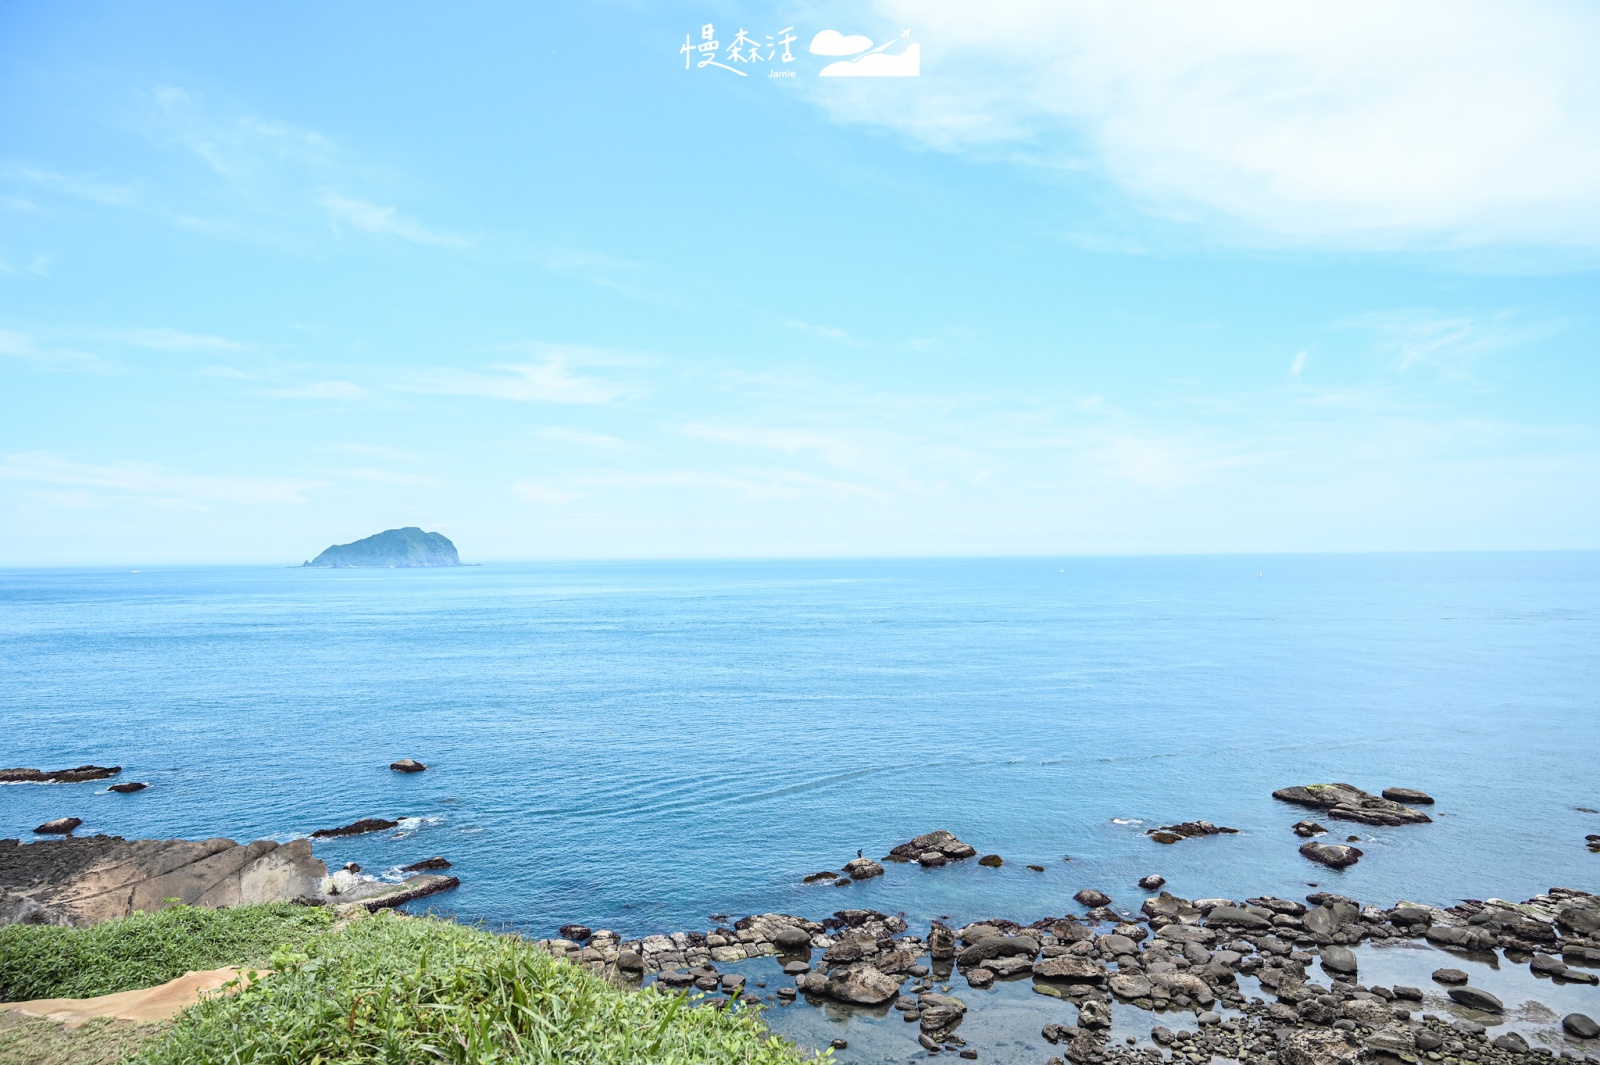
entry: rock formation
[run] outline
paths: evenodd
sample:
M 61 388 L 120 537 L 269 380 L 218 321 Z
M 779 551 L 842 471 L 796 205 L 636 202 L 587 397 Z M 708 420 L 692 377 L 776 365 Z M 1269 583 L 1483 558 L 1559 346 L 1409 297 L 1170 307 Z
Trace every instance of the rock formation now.
M 456 547 L 443 534 L 425 532 L 416 526 L 390 530 L 347 544 L 330 546 L 315 558 L 305 563 L 305 567 L 322 568 L 372 567 L 381 568 L 461 566 Z

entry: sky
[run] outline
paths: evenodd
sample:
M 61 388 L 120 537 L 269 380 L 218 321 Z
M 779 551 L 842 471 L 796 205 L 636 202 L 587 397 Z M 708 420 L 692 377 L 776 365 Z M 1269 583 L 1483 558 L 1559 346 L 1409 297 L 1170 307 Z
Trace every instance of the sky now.
M 568 4 L 371 2 L 243 4 L 0 1 L 0 566 L 303 561 L 330 545 L 406 524 L 446 533 L 468 560 L 1544 549 L 1600 548 L 1600 7 L 1584 2 L 1245 3 L 1023 0 L 786 4 L 772 0 Z M 832 64 L 905 76 L 821 76 Z

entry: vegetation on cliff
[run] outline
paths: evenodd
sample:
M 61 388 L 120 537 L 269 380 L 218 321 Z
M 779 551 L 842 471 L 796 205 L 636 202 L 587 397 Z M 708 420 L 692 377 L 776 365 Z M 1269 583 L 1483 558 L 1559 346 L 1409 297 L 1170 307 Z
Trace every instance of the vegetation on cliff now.
M 303 565 L 310 567 L 333 568 L 364 567 L 380 568 L 448 566 L 461 566 L 455 545 L 441 533 L 424 531 L 416 526 L 385 531 L 347 544 L 331 546 Z

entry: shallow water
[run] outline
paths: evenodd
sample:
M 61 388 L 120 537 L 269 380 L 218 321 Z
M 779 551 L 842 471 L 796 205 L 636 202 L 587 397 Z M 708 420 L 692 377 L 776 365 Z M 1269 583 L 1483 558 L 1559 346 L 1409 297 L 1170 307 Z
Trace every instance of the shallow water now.
M 1600 554 L 502 565 L 445 570 L 344 571 L 256 568 L 0 572 L 0 764 L 47 767 L 116 763 L 151 789 L 122 797 L 96 784 L 0 787 L 0 835 L 24 836 L 49 817 L 81 816 L 86 834 L 284 839 L 370 815 L 418 817 L 397 832 L 317 844 L 318 855 L 378 871 L 443 853 L 465 883 L 441 908 L 543 935 L 569 919 L 629 933 L 708 926 L 707 914 L 782 910 L 817 917 L 847 905 L 955 918 L 1060 914 L 1084 885 L 1136 903 L 1135 878 L 1159 871 L 1185 896 L 1305 895 L 1311 882 L 1372 902 L 1528 896 L 1554 885 L 1600 890 L 1600 858 L 1583 846 L 1600 810 Z M 1322 780 L 1419 787 L 1437 796 L 1433 825 L 1357 830 L 1368 857 L 1341 874 L 1306 863 L 1288 826 L 1309 813 L 1271 800 L 1274 787 Z M 890 867 L 886 877 L 845 888 L 799 886 L 800 877 L 939 826 L 1008 861 L 1002 869 Z M 1161 846 L 1142 834 L 1153 825 L 1198 818 L 1238 827 L 1242 833 Z M 399 756 L 428 762 L 429 772 L 407 777 L 385 767 Z

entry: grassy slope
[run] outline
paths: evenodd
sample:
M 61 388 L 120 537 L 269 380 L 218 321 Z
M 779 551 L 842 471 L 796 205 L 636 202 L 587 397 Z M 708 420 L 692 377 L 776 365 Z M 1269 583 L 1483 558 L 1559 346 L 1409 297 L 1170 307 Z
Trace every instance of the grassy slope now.
M 0 979 L 58 998 L 86 985 L 116 991 L 171 979 L 167 971 L 263 962 L 278 970 L 237 995 L 208 999 L 187 1012 L 135 1059 L 142 1065 L 347 1065 L 375 1063 L 451 1062 L 478 1065 L 544 1062 L 585 1063 L 796 1065 L 801 1059 L 796 1049 L 769 1036 L 753 1011 L 692 1007 L 680 996 L 650 991 L 624 991 L 566 961 L 557 961 L 519 940 L 444 921 L 382 914 L 325 931 L 299 922 L 303 914 L 326 925 L 325 913 L 279 907 L 244 907 L 231 911 L 174 910 L 82 930 L 0 930 Z M 114 979 L 80 971 L 101 964 Z M 78 960 L 64 966 L 56 952 Z

